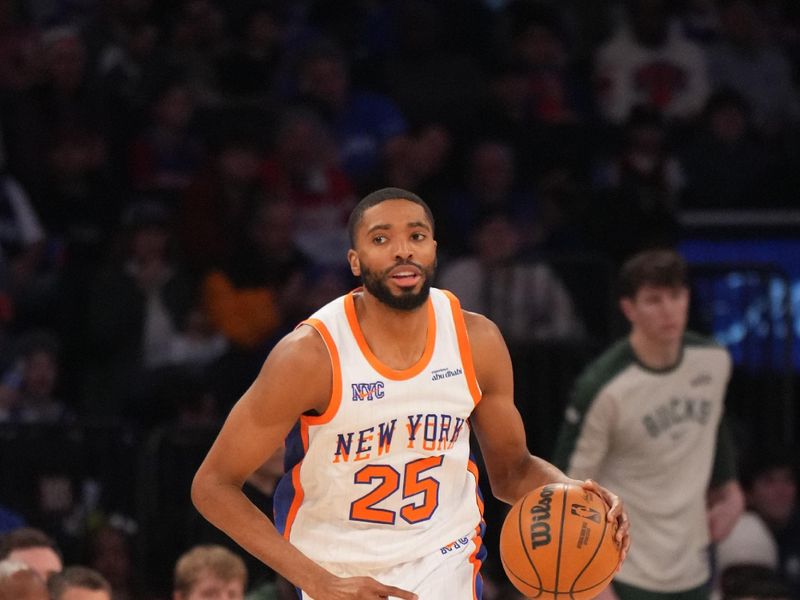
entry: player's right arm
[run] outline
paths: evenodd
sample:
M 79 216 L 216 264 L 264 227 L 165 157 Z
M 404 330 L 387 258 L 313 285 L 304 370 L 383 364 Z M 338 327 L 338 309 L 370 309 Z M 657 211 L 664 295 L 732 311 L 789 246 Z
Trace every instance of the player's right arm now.
M 268 517 L 251 502 L 241 490 L 244 482 L 281 444 L 300 416 L 311 411 L 321 414 L 326 410 L 331 395 L 332 373 L 328 352 L 318 333 L 309 327 L 303 326 L 283 338 L 269 355 L 256 379 L 232 409 L 221 430 L 195 476 L 191 492 L 193 503 L 202 515 L 246 550 L 317 600 L 370 600 L 392 596 L 407 600 L 416 600 L 416 595 L 378 582 L 368 577 L 339 578 L 308 558 L 280 534 Z

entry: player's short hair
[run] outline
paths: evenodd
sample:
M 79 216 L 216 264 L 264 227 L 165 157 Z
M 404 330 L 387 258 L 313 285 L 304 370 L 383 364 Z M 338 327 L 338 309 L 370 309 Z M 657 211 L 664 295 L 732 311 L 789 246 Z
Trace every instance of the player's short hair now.
M 348 222 L 348 231 L 351 247 L 355 248 L 355 231 L 360 223 L 366 210 L 385 201 L 402 199 L 415 203 L 422 207 L 426 216 L 430 222 L 432 230 L 434 227 L 434 218 L 431 210 L 427 203 L 414 193 L 400 188 L 390 187 L 386 187 L 372 192 L 361 199 L 351 212 Z
M 21 527 L 10 531 L 0 536 L 0 560 L 8 557 L 13 551 L 26 549 L 46 547 L 52 550 L 61 558 L 61 553 L 55 541 L 44 532 L 38 529 L 30 527 Z
M 633 298 L 642 287 L 646 285 L 669 287 L 688 287 L 688 268 L 686 262 L 680 254 L 673 249 L 664 248 L 643 251 L 635 255 L 626 261 L 621 268 L 618 279 L 618 295 L 622 298 Z
M 80 588 L 95 591 L 106 591 L 110 599 L 112 593 L 112 589 L 110 584 L 104 576 L 96 570 L 82 566 L 69 566 L 59 573 L 52 574 L 48 579 L 47 584 L 52 600 L 60 600 L 66 591 L 71 588 Z
M 247 568 L 242 558 L 223 546 L 219 545 L 199 545 L 192 548 L 181 556 L 176 563 L 174 573 L 174 591 L 189 595 L 205 570 L 210 571 L 213 575 L 226 582 L 240 580 L 246 588 L 247 578 Z

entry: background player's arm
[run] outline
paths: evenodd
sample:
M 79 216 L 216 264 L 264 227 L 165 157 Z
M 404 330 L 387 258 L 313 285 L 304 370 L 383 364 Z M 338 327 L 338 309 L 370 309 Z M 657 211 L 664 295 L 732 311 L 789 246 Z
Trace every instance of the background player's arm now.
M 708 518 L 711 541 L 717 543 L 726 538 L 731 532 L 745 508 L 745 496 L 738 481 L 733 478 L 709 491 L 709 499 Z
M 745 495 L 736 477 L 736 462 L 734 446 L 734 442 L 725 416 L 723 416 L 718 429 L 711 485 L 708 496 L 708 518 L 710 535 L 712 542 L 720 542 L 729 535 L 745 508 Z
M 369 578 L 338 578 L 308 558 L 279 534 L 270 519 L 243 494 L 242 487 L 247 477 L 277 449 L 302 414 L 309 411 L 324 412 L 330 399 L 332 374 L 327 350 L 318 334 L 309 327 L 301 327 L 281 340 L 270 354 L 256 379 L 235 405 L 195 477 L 192 486 L 192 500 L 201 514 L 246 550 L 315 598 L 325 600 L 376 598 L 390 595 L 409 600 L 416 598 L 413 594 L 383 585 Z

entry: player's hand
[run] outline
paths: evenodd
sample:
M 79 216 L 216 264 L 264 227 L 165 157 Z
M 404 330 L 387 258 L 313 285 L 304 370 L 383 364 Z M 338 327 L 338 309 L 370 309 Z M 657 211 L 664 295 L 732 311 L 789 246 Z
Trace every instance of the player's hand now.
M 629 529 L 629 519 L 621 499 L 592 479 L 588 479 L 579 483 L 583 488 L 594 492 L 601 496 L 610 508 L 607 514 L 607 520 L 612 523 L 615 523 L 617 527 L 615 538 L 620 549 L 620 567 L 627 555 L 630 544 Z
M 745 508 L 745 496 L 738 482 L 730 481 L 714 489 L 709 495 L 710 505 L 708 509 L 708 518 L 711 541 L 717 543 L 725 539 L 733 529 Z
M 418 596 L 411 592 L 392 586 L 385 585 L 369 577 L 352 577 L 348 578 L 335 578 L 328 586 L 323 594 L 313 596 L 317 600 L 375 600 L 391 598 L 397 598 L 403 600 L 418 600 Z

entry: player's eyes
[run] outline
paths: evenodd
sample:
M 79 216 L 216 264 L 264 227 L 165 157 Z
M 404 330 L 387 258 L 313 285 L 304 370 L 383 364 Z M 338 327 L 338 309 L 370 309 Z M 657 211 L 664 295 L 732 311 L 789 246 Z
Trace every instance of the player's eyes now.
M 378 236 L 373 237 L 373 243 L 377 244 L 381 244 L 385 243 L 387 239 L 386 236 L 382 235 L 378 235 Z
M 423 233 L 418 233 L 420 232 L 416 233 L 415 233 L 411 236 L 413 240 L 418 241 L 424 240 L 427 236 Z

